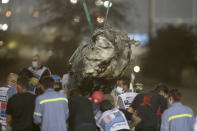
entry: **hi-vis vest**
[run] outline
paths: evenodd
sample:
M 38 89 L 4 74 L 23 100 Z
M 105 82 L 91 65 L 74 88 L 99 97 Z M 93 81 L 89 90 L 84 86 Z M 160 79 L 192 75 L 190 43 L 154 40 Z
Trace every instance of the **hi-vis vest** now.
M 115 131 L 123 129 L 127 129 L 130 130 L 130 128 L 126 119 L 124 115 L 120 110 L 116 109 L 112 109 L 112 110 L 105 111 L 96 121 L 97 126 L 99 127 L 101 131 Z
M 134 99 L 137 95 L 137 93 L 133 92 L 126 92 L 120 95 L 118 96 L 120 96 L 122 100 L 124 105 L 124 109 L 128 109 L 129 107 L 132 103 Z
M 39 81 L 43 73 L 47 70 L 49 71 L 49 69 L 47 67 L 43 66 L 41 66 L 43 67 L 37 70 L 35 70 L 31 67 L 28 68 L 33 74 L 35 78 Z
M 6 114 L 7 100 L 7 92 L 9 88 L 7 87 L 0 87 L 0 121 L 1 125 L 2 125 L 6 126 L 7 125 L 6 118 Z

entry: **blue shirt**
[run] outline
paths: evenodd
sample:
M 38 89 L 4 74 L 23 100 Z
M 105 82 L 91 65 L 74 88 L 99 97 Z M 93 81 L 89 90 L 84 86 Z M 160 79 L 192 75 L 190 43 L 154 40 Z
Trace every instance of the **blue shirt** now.
M 36 98 L 36 103 L 34 115 L 34 121 L 36 124 L 40 124 L 42 126 L 41 129 L 43 131 L 67 131 L 66 121 L 68 118 L 69 114 L 68 105 L 68 101 L 65 95 L 61 93 L 57 92 L 52 89 L 47 89 L 44 94 L 41 95 Z
M 188 107 L 183 105 L 179 102 L 172 104 L 172 106 L 163 113 L 162 118 L 161 130 L 159 131 L 193 131 L 193 125 L 195 120 L 194 117 L 193 111 Z

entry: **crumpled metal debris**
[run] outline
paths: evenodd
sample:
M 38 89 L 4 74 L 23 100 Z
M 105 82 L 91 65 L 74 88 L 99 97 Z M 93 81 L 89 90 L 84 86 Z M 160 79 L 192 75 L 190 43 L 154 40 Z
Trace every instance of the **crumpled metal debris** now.
M 107 26 L 108 27 L 98 29 L 94 32 L 90 40 L 84 45 L 81 44 L 71 57 L 69 62 L 72 66 L 72 71 L 73 73 L 71 77 L 72 81 L 72 86 L 76 86 L 80 85 L 85 79 L 88 82 L 95 83 L 98 81 L 102 80 L 107 81 L 114 80 L 118 78 L 130 64 L 131 50 L 131 44 L 135 44 L 137 42 L 133 40 L 132 40 L 128 37 L 128 33 L 118 30 L 112 28 Z M 92 88 L 92 84 L 90 88 Z

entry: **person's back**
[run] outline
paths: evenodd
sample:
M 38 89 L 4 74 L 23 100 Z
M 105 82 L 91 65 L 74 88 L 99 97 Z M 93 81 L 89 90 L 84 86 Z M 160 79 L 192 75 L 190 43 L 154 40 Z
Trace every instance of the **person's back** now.
M 91 101 L 84 97 L 80 96 L 74 96 L 69 99 L 69 109 L 70 113 L 69 124 L 70 125 L 69 127 L 71 131 L 96 131 L 96 124 L 94 119 L 93 110 L 93 106 L 91 102 Z
M 12 131 L 33 131 L 33 115 L 35 103 L 35 96 L 33 94 L 29 93 L 24 93 L 20 94 L 17 94 L 13 96 L 13 97 L 9 99 L 7 107 L 7 114 L 12 116 L 12 121 L 11 128 L 12 126 Z
M 170 92 L 169 96 L 170 96 L 169 100 L 171 104 L 172 104 L 170 108 L 165 111 L 162 116 L 162 118 L 161 131 L 193 131 L 193 125 L 195 120 L 194 119 L 194 115 L 192 109 L 188 107 L 183 105 L 180 101 L 182 96 L 179 90 L 175 89 L 172 89 Z
M 68 117 L 69 110 L 68 109 L 68 101 L 65 95 L 61 93 L 57 92 L 52 89 L 54 84 L 54 80 L 50 77 L 46 77 L 43 81 L 43 83 L 42 83 L 45 88 L 46 89 L 44 94 L 41 95 L 36 98 L 36 105 L 34 115 L 34 122 L 39 125 L 41 125 L 41 130 L 44 131 L 67 131 L 66 121 Z
M 163 116 L 164 118 L 162 119 L 166 119 L 170 126 L 168 127 L 169 129 L 169 131 L 193 131 L 193 122 L 194 124 L 193 114 L 192 110 L 188 107 L 183 105 L 180 103 L 174 103 L 171 107 L 164 112 Z M 163 124 L 162 129 L 164 126 Z
M 34 131 L 35 124 L 34 126 L 33 121 L 33 115 L 35 103 L 35 96 L 31 93 L 28 92 L 29 82 L 29 80 L 25 77 L 19 77 L 17 80 L 17 86 L 18 94 L 17 94 L 13 96 L 8 100 L 6 113 L 7 115 L 6 117 L 8 125 L 12 127 L 12 131 Z
M 161 114 L 167 107 L 165 102 L 162 102 L 166 99 L 164 97 L 158 94 L 152 92 L 148 92 L 150 93 L 138 94 L 131 105 L 132 108 L 136 111 L 137 111 L 138 116 L 142 119 L 142 121 L 138 126 L 137 124 L 136 130 L 143 131 L 148 130 L 152 131 L 157 130 L 158 125 L 159 121 L 158 120 L 157 113 L 158 109 L 161 109 Z
M 128 124 L 127 120 L 125 116 L 120 110 L 115 108 L 113 110 L 112 107 L 113 107 L 111 103 L 109 102 L 111 101 L 105 100 L 101 103 L 100 107 L 100 111 L 101 109 L 102 114 L 96 121 L 97 125 L 100 129 L 102 131 L 130 131 L 130 128 Z

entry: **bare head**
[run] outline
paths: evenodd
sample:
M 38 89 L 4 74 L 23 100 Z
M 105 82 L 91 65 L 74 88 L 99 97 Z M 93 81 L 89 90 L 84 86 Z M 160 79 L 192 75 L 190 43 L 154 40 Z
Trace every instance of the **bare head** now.
M 39 55 L 37 54 L 33 56 L 32 61 L 32 67 L 37 69 L 41 67 L 41 60 Z
M 7 78 L 7 82 L 8 86 L 14 86 L 12 85 L 16 84 L 18 77 L 18 75 L 14 73 L 10 73 Z

